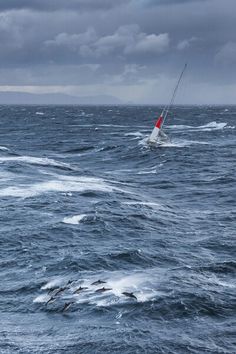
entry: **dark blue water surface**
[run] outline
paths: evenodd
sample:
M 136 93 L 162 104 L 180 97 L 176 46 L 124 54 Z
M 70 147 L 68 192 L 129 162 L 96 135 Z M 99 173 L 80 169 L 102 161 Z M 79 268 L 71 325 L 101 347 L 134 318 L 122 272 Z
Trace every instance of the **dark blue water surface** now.
M 236 107 L 175 107 L 167 121 L 166 132 L 172 141 L 160 147 L 149 147 L 146 141 L 161 107 L 89 107 L 67 106 L 0 106 L 0 195 L 1 223 L 0 246 L 0 353 L 7 353 L 181 353 L 236 353 L 236 259 L 235 224 L 236 218 L 236 167 L 235 129 Z M 137 299 L 128 297 L 122 292 L 133 292 Z M 107 283 L 90 285 L 99 279 Z M 63 312 L 64 305 L 71 302 L 71 306 Z M 112 290 L 98 292 L 103 286 Z M 73 293 L 81 286 L 87 289 Z M 59 287 L 66 288 L 56 295 Z M 52 295 L 54 301 L 47 303 Z

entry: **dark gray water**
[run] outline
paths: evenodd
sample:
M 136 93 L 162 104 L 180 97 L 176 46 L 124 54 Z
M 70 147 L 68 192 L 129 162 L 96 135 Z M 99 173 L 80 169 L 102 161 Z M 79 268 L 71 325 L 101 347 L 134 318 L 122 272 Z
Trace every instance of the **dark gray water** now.
M 236 214 L 235 127 L 236 107 L 175 107 L 165 129 L 172 142 L 158 148 L 148 147 L 146 141 L 161 107 L 106 107 L 0 106 L 0 193 L 1 223 L 0 250 L 0 353 L 7 353 L 200 353 L 235 353 L 236 305 L 236 260 L 235 226 Z M 125 296 L 122 292 L 133 292 L 137 299 Z M 98 278 L 106 283 L 91 286 Z M 73 302 L 66 311 L 62 311 L 65 303 Z M 95 292 L 103 286 L 112 290 Z M 74 294 L 80 286 L 86 288 Z M 47 303 L 52 295 L 54 301 Z M 60 287 L 66 288 L 57 294 Z

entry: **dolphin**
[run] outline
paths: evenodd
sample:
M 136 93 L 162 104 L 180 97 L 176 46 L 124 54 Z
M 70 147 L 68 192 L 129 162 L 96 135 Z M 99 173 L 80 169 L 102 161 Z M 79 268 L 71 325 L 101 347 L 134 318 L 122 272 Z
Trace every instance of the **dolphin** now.
M 103 287 L 104 288 L 100 288 L 95 291 L 96 292 L 103 292 L 113 290 L 111 288 L 107 288 Z
M 87 289 L 89 288 L 87 287 L 81 287 L 81 286 L 72 293 L 75 294 Z
M 134 292 L 122 292 L 122 294 L 130 298 L 133 298 L 137 300 L 137 297 L 132 293 Z
M 53 293 L 55 290 L 59 290 L 61 288 L 57 286 L 58 287 L 55 287 L 51 288 L 48 292 L 49 295 Z
M 62 311 L 63 312 L 69 309 L 69 308 L 74 302 L 75 301 L 70 301 L 72 302 L 65 303 L 63 308 Z
M 107 281 L 103 281 L 99 279 L 99 280 L 96 281 L 91 284 L 92 285 L 96 285 L 105 284 L 106 282 Z
M 69 288 L 67 287 L 62 287 L 58 289 L 54 294 L 54 296 L 56 296 L 65 290 Z
M 47 305 L 54 302 L 56 299 L 54 296 L 49 297 L 51 298 L 46 302 L 46 306 Z
M 73 280 L 68 280 L 67 284 L 65 285 L 69 285 L 73 283 L 75 281 Z

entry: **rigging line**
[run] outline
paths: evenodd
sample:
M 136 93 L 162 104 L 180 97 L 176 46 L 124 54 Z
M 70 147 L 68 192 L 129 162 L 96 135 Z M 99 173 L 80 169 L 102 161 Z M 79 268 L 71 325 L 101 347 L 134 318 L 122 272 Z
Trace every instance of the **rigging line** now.
M 164 123 L 170 109 L 173 104 L 178 88 L 182 79 L 184 73 L 187 67 L 187 63 L 185 63 L 184 67 L 181 73 L 175 88 L 173 92 L 173 94 L 170 102 L 168 106 L 164 109 L 165 113 L 163 119 L 162 128 L 164 124 Z

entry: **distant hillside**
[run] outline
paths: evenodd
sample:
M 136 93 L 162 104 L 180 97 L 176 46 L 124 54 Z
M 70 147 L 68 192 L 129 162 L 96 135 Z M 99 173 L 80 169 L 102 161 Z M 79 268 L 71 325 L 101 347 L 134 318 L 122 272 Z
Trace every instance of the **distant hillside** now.
M 10 92 L 0 92 L 0 104 L 62 104 L 66 104 L 70 105 L 70 104 L 93 105 L 106 104 L 111 105 L 122 104 L 122 101 L 115 97 L 107 95 L 89 96 L 82 96 L 78 97 L 65 94 L 57 93 L 39 94 L 19 92 L 14 92 L 8 91 Z

